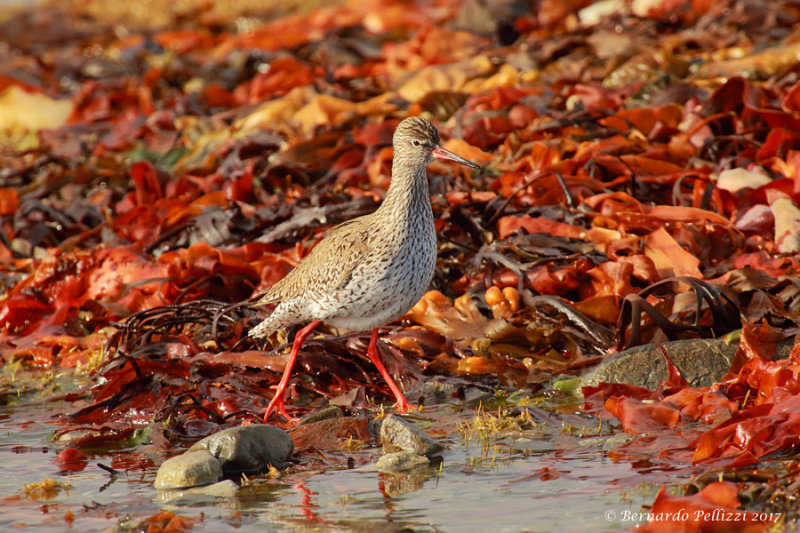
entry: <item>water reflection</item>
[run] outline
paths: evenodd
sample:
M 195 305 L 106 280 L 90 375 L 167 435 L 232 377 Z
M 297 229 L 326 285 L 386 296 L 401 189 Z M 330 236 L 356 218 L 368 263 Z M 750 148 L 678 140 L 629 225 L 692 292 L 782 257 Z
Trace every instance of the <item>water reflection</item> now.
M 423 531 L 596 531 L 634 526 L 607 522 L 604 513 L 612 509 L 619 517 L 624 510 L 640 511 L 643 504 L 653 501 L 653 488 L 644 484 L 658 472 L 636 471 L 629 462 L 609 461 L 604 446 L 614 438 L 580 438 L 559 429 L 531 429 L 491 441 L 463 441 L 456 430 L 441 431 L 448 448 L 440 464 L 422 466 L 400 473 L 379 473 L 358 468 L 377 459 L 379 451 L 375 447 L 352 451 L 327 451 L 329 463 L 341 465 L 315 470 L 305 467 L 291 469 L 282 479 L 255 479 L 238 486 L 229 481 L 228 492 L 188 495 L 166 500 L 158 499 L 152 485 L 155 469 L 128 452 L 91 456 L 82 472 L 62 472 L 55 458 L 59 448 L 47 443 L 55 425 L 28 422 L 33 418 L 48 419 L 56 405 L 0 409 L 0 458 L 5 470 L 0 482 L 2 497 L 16 497 L 14 512 L 0 516 L 0 530 L 9 530 L 23 523 L 40 531 L 61 531 L 67 525 L 62 518 L 68 509 L 74 516 L 74 528 L 86 533 L 106 530 L 127 515 L 138 521 L 166 509 L 187 517 L 204 517 L 196 521 L 191 532 L 257 531 L 399 531 L 405 528 Z M 49 516 L 42 516 L 42 502 L 26 501 L 20 494 L 21 485 L 39 482 L 48 477 L 69 481 L 71 488 L 47 501 Z M 109 463 L 124 466 L 105 471 L 101 465 Z

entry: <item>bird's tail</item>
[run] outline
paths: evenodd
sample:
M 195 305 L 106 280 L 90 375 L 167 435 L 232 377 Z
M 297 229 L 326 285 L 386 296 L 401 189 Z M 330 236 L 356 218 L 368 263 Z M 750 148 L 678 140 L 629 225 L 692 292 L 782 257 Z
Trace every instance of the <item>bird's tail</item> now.
M 275 305 L 279 303 L 279 298 L 275 297 L 270 297 L 268 293 L 261 293 L 250 298 L 249 302 L 253 307 L 264 308 L 270 313 L 263 320 L 248 332 L 248 336 L 254 338 L 264 338 L 269 336 L 279 328 L 274 325 L 272 314 Z
M 268 317 L 263 320 L 257 325 L 248 332 L 248 336 L 254 338 L 266 338 L 278 329 L 273 326 L 273 323 L 271 317 Z

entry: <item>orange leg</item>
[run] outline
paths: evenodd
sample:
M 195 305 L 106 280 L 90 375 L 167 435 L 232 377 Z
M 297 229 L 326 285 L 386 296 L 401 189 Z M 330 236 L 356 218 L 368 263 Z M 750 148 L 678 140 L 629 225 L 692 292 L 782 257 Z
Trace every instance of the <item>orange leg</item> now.
M 397 402 L 392 406 L 402 413 L 406 412 L 410 409 L 415 409 L 413 405 L 407 400 L 391 376 L 388 372 L 379 358 L 377 352 L 378 329 L 376 327 L 372 333 L 368 349 L 368 356 L 385 380 L 395 396 Z
M 290 355 L 281 380 L 277 386 L 275 394 L 267 408 L 263 421 L 267 421 L 273 409 L 276 409 L 278 413 L 291 422 L 297 422 L 299 419 L 289 415 L 285 408 L 284 399 L 284 395 L 300 348 L 305 339 L 311 332 L 321 321 L 315 320 L 298 332 L 295 337 Z

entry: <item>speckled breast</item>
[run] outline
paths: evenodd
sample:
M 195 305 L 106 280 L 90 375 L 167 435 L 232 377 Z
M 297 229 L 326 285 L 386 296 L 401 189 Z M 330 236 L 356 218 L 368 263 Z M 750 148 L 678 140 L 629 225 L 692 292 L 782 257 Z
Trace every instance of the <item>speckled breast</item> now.
M 326 321 L 335 327 L 353 330 L 366 330 L 381 326 L 402 316 L 410 310 L 426 292 L 434 275 L 437 252 L 435 231 L 432 216 L 427 221 L 423 216 L 408 225 L 406 235 L 394 241 L 395 249 L 385 255 L 377 254 L 370 256 L 376 260 L 364 264 L 355 270 L 351 281 L 337 300 Z M 342 306 L 344 299 L 348 305 Z

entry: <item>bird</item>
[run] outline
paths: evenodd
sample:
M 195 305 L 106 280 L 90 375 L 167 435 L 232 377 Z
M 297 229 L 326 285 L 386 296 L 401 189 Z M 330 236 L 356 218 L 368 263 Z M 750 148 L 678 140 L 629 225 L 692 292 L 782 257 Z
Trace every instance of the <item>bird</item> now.
M 437 240 L 427 178 L 427 166 L 437 158 L 456 162 L 474 169 L 481 166 L 441 147 L 439 132 L 431 121 L 417 116 L 402 119 L 392 136 L 394 151 L 390 185 L 380 206 L 372 213 L 346 221 L 332 228 L 286 276 L 252 299 L 254 308 L 272 308 L 270 314 L 247 333 L 255 339 L 266 338 L 277 330 L 300 324 L 308 324 L 296 333 L 284 372 L 264 416 L 265 423 L 274 409 L 289 422 L 300 420 L 289 415 L 284 405 L 284 395 L 300 348 L 307 336 L 322 322 L 341 330 L 372 331 L 367 353 L 395 396 L 394 408 L 403 414 L 413 408 L 378 357 L 377 346 L 379 328 L 405 315 L 424 295 L 433 278 L 437 254 Z

